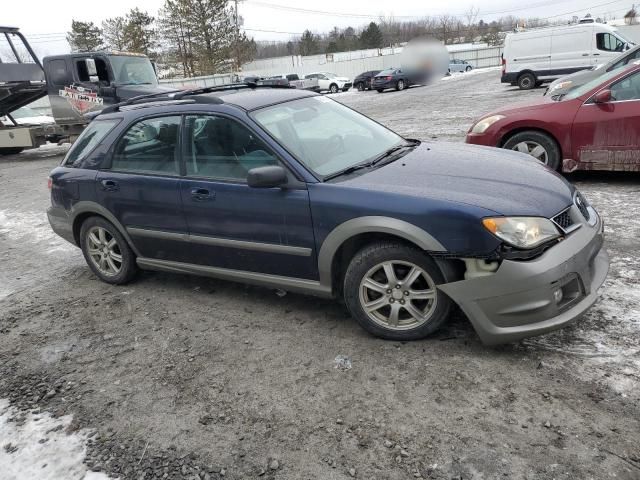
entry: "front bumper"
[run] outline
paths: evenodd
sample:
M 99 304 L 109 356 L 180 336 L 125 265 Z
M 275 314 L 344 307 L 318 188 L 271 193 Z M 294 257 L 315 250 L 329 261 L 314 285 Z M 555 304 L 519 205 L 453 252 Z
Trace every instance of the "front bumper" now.
M 468 132 L 466 136 L 465 142 L 468 144 L 472 144 L 486 146 L 497 147 L 497 141 L 494 136 L 486 133 L 480 134 Z
M 468 317 L 483 343 L 491 345 L 515 341 L 559 329 L 577 318 L 593 305 L 597 297 L 597 290 L 603 283 L 609 270 L 609 257 L 603 246 L 603 224 L 594 209 L 590 210 L 597 220 L 593 226 L 583 220 L 581 228 L 571 233 L 562 241 L 534 260 L 522 261 L 503 260 L 497 271 L 492 275 L 440 285 L 441 290 L 454 300 Z M 563 299 L 558 302 L 553 293 L 560 289 L 563 293 Z M 574 205 L 570 214 L 576 218 L 581 215 Z

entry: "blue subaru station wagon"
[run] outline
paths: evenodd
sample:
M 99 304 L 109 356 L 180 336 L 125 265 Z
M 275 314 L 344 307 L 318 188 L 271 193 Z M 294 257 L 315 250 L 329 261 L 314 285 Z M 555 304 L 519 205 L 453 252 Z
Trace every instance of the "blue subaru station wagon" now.
M 410 340 L 426 337 L 442 326 L 456 306 L 464 312 L 485 344 L 508 342 L 560 328 L 582 314 L 593 304 L 610 265 L 603 243 L 603 222 L 583 196 L 565 179 L 527 155 L 504 150 L 460 144 L 428 143 L 404 138 L 372 120 L 328 98 L 304 90 L 236 85 L 135 98 L 105 109 L 94 118 L 50 177 L 51 204 L 47 215 L 54 232 L 81 248 L 90 269 L 102 280 L 116 285 L 131 281 L 138 269 L 196 274 L 343 300 L 352 315 L 366 331 L 385 339 Z

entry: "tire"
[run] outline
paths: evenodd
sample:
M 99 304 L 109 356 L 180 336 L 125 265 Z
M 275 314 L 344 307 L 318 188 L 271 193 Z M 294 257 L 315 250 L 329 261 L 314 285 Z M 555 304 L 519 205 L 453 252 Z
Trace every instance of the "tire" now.
M 364 91 L 365 89 L 364 83 L 360 82 L 358 83 L 357 83 L 356 87 L 358 91 Z
M 378 93 L 382 93 L 383 91 L 383 89 L 376 89 Z
M 558 145 L 554 138 L 545 133 L 531 130 L 517 133 L 510 137 L 503 143 L 502 148 L 528 153 L 552 169 L 558 172 L 561 162 L 561 153 Z M 544 148 L 544 158 L 542 158 L 535 152 L 538 147 Z
M 339 92 L 337 91 L 339 90 L 337 84 L 332 83 L 329 88 L 330 93 L 334 94 Z
M 80 230 L 80 245 L 87 264 L 98 278 L 106 283 L 119 285 L 127 283 L 135 276 L 137 269 L 135 255 L 122 235 L 114 225 L 101 217 L 93 216 L 84 221 Z M 115 239 L 115 246 L 107 246 Z M 119 255 L 119 260 L 113 255 Z M 104 232 L 104 237 L 100 232 Z
M 467 66 L 465 70 L 465 72 L 468 72 L 472 70 L 472 67 L 471 66 Z
M 524 73 L 519 76 L 517 82 L 519 88 L 523 90 L 528 90 L 534 88 L 536 83 L 536 77 L 531 73 Z
M 14 155 L 19 153 L 23 151 L 25 149 L 22 147 L 9 147 L 5 148 L 0 148 L 0 155 Z
M 404 90 L 405 86 L 405 81 L 402 79 L 400 79 L 396 84 L 396 90 L 399 91 Z
M 352 316 L 366 331 L 381 338 L 391 340 L 418 340 L 430 335 L 440 328 L 447 321 L 453 302 L 435 286 L 444 283 L 443 274 L 433 259 L 417 248 L 399 242 L 387 241 L 374 243 L 363 248 L 352 258 L 345 275 L 343 289 L 345 302 Z M 417 272 L 417 277 L 407 285 L 403 285 L 409 274 Z M 390 283 L 387 272 L 389 264 L 396 279 Z M 364 305 L 372 302 L 374 308 L 366 312 Z M 374 282 L 365 282 L 366 278 Z M 375 286 L 375 290 L 366 285 Z

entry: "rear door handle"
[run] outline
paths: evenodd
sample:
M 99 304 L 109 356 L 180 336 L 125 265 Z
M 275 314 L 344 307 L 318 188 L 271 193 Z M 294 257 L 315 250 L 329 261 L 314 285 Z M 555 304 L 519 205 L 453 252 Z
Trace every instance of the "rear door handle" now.
M 215 197 L 215 193 L 211 193 L 208 189 L 202 188 L 193 188 L 191 191 L 191 195 L 194 201 L 205 201 L 213 199 Z
M 593 53 L 594 56 L 598 56 L 601 54 L 597 53 Z
M 107 179 L 101 181 L 102 189 L 105 191 L 118 191 L 119 189 L 118 183 L 116 181 Z

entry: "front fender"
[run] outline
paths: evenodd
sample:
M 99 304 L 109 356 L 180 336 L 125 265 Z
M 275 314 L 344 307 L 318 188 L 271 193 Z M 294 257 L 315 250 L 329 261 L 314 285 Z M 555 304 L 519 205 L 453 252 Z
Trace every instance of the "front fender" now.
M 366 233 L 386 233 L 402 238 L 416 245 L 425 251 L 440 252 L 446 252 L 445 247 L 437 240 L 427 232 L 412 224 L 395 218 L 380 216 L 366 216 L 349 220 L 335 227 L 324 240 L 318 254 L 318 263 L 319 277 L 321 285 L 327 287 L 332 288 L 332 264 L 334 256 L 342 245 L 349 239 L 359 234 Z

